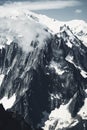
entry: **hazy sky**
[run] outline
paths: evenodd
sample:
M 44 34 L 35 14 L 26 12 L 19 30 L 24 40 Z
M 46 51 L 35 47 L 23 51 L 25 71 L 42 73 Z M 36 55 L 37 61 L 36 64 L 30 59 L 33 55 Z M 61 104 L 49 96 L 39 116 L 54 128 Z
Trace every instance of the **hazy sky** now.
M 29 6 L 30 10 L 33 10 L 31 11 L 47 15 L 48 16 L 56 19 L 59 20 L 65 21 L 74 19 L 78 19 L 85 20 L 87 23 L 87 0 L 10 0 L 12 2 L 22 2 L 26 3 L 24 2 L 28 1 Z M 0 0 L 1 5 L 2 4 L 9 1 L 9 0 Z

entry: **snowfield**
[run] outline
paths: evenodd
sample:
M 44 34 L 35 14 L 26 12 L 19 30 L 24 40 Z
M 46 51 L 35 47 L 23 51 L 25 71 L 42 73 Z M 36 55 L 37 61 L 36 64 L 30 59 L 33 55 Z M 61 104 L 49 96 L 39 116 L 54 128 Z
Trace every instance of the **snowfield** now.
M 71 127 L 77 124 L 78 123 L 78 119 L 76 119 L 72 118 L 71 113 L 70 113 L 68 108 L 72 100 L 70 100 L 68 104 L 64 105 L 63 103 L 59 108 L 55 108 L 55 110 L 51 111 L 50 115 L 49 116 L 49 121 L 48 119 L 45 123 L 45 124 L 44 128 L 43 126 L 44 130 L 51 130 L 51 128 L 54 128 L 55 130 L 59 130 L 63 128 Z

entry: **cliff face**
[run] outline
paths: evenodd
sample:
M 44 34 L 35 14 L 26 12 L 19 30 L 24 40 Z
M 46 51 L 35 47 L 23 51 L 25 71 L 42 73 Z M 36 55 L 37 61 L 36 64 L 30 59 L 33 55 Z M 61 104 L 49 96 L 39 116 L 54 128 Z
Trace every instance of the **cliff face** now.
M 21 118 L 21 116 L 16 114 L 16 113 L 11 112 L 7 111 L 6 112 L 1 104 L 0 105 L 0 129 L 3 130 L 16 130 L 14 129 L 19 130 L 31 130 L 31 127 L 25 122 L 23 118 Z
M 84 130 L 87 126 L 87 110 L 86 112 L 87 104 L 87 61 L 86 63 L 87 57 L 87 52 L 86 41 L 81 39 L 81 34 L 83 39 L 86 39 L 87 35 L 83 29 L 84 34 L 75 29 L 76 27 L 72 29 L 70 22 L 65 25 L 64 23 L 60 23 L 49 19 L 49 18 L 29 12 L 28 10 L 24 10 L 16 9 L 16 13 L 12 9 L 7 10 L 6 14 L 1 14 L 4 16 L 0 16 L 0 28 L 1 32 L 0 33 L 0 66 L 0 103 L 2 103 L 5 108 L 22 115 L 25 120 L 28 124 L 32 124 L 32 127 L 36 129 L 36 128 L 43 127 L 44 130 L 60 130 L 66 129 L 66 130 L 70 129 L 72 130 L 77 129 L 81 126 L 82 130 Z M 52 25 L 55 25 L 52 31 Z M 50 20 L 50 23 L 45 22 Z M 70 27 L 66 26 L 70 24 Z M 53 32 L 58 30 L 58 32 Z
M 1 49 L 0 61 L 1 61 L 0 65 L 1 71 L 5 76 L 1 85 L 0 90 L 0 95 L 1 99 L 5 95 L 10 99 L 14 93 L 16 97 L 13 106 L 11 109 L 12 111 L 16 111 L 24 117 L 28 124 L 30 121 L 35 128 L 38 126 L 44 125 L 44 120 L 45 122 L 48 118 L 49 113 L 56 108 L 60 108 L 61 104 L 67 104 L 72 98 L 72 100 L 69 105 L 69 111 L 71 114 L 72 118 L 75 118 L 80 110 L 84 104 L 84 101 L 86 97 L 86 93 L 85 91 L 87 87 L 87 81 L 86 76 L 87 67 L 86 63 L 87 55 L 87 49 L 76 36 L 72 33 L 68 27 L 64 26 L 59 34 L 52 36 L 51 34 L 51 37 L 46 39 L 43 47 L 40 48 L 39 49 L 37 45 L 32 52 L 26 53 L 18 44 L 13 42 L 9 45 L 6 45 L 6 47 Z M 37 44 L 36 42 L 32 42 L 30 46 Z M 71 46 L 66 45 L 69 43 Z

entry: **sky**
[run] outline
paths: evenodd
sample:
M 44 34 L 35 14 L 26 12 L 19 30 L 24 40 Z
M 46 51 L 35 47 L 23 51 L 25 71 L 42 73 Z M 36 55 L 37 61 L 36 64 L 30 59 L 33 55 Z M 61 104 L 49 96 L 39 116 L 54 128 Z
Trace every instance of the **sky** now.
M 9 0 L 11 1 L 7 0 L 0 0 L 0 4 L 2 4 L 0 5 L 13 2 L 18 3 L 23 5 L 23 4 L 27 3 L 28 6 L 29 4 L 29 9 L 33 11 L 34 12 L 46 15 L 52 18 L 63 21 L 67 21 L 75 19 L 84 20 L 87 22 L 87 0 Z

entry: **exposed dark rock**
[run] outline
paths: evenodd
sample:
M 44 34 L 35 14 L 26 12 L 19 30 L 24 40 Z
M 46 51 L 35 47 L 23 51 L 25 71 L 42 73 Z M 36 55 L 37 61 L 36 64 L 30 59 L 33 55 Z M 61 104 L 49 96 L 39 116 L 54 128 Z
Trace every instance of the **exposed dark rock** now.
M 15 113 L 9 111 L 5 111 L 2 105 L 0 103 L 0 130 L 32 130 L 30 126 L 25 122 L 23 118 Z
M 73 99 L 73 100 L 71 104 L 70 111 L 73 117 L 74 117 L 78 114 L 77 113 L 81 108 L 84 104 L 85 95 L 84 92 L 86 88 L 87 90 L 87 78 L 85 78 L 81 75 L 81 71 L 80 68 L 85 71 L 87 71 L 87 49 L 82 43 L 79 39 L 72 34 L 74 38 L 74 41 L 72 41 L 72 48 L 69 48 L 66 44 L 67 40 L 70 36 L 67 34 L 67 30 L 63 32 L 62 32 L 60 37 L 56 36 L 58 35 L 51 36 L 51 38 L 46 40 L 43 47 L 42 48 L 38 48 L 38 43 L 36 43 L 36 41 L 31 44 L 32 47 L 34 47 L 34 51 L 32 51 L 26 54 L 18 45 L 17 43 L 12 43 L 0 52 L 0 67 L 5 76 L 0 88 L 0 98 L 2 98 L 5 94 L 10 98 L 15 92 L 16 94 L 16 100 L 13 107 L 10 109 L 13 111 L 18 111 L 18 114 L 22 115 L 25 120 L 28 124 L 30 121 L 35 129 L 36 129 L 39 123 L 40 124 L 44 118 L 43 112 L 49 113 L 56 108 L 58 108 L 62 103 L 64 104 L 68 103 L 71 98 L 76 94 L 78 95 Z M 57 68 L 64 71 L 64 73 L 60 74 L 56 71 L 55 66 L 51 67 L 52 62 L 54 62 L 55 63 Z M 66 59 L 67 56 L 72 56 L 73 58 L 73 63 Z M 58 94 L 59 98 L 56 98 L 55 94 Z M 55 96 L 52 99 L 51 95 Z M 17 127 L 21 127 L 19 124 Z M 44 122 L 41 124 L 44 125 Z M 47 119 L 43 120 L 46 121 Z M 12 121 L 14 120 L 13 118 Z M 17 122 L 18 124 L 18 119 Z

